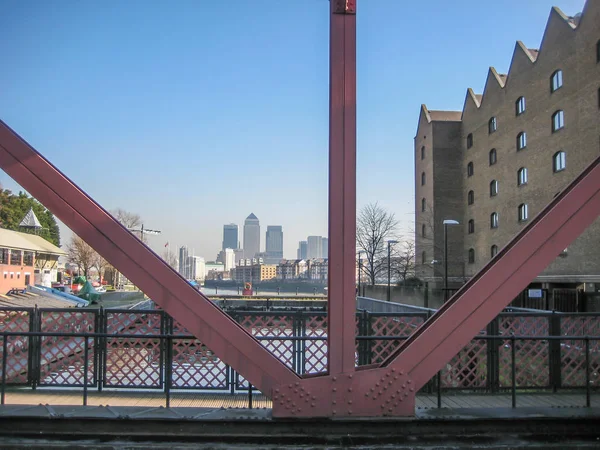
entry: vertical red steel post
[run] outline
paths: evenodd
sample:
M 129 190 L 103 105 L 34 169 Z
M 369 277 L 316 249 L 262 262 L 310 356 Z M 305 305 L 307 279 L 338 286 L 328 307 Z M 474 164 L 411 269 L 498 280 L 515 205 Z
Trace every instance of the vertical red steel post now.
M 355 312 L 356 308 L 355 291 L 356 208 L 356 28 L 355 1 L 339 0 L 331 0 L 330 29 L 330 114 L 329 155 L 329 252 L 328 349 L 328 369 L 330 375 L 354 371 L 355 365 Z

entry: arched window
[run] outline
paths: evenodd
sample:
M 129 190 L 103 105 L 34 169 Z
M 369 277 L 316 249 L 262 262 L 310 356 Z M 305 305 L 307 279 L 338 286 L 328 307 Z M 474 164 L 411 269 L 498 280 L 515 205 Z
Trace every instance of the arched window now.
M 421 160 L 424 160 L 425 158 L 425 146 L 422 146 L 421 149 Z
M 421 184 L 422 186 L 426 184 L 426 176 L 425 172 L 422 172 L 421 177 Z
M 496 164 L 497 160 L 497 153 L 495 148 L 494 148 L 490 150 L 489 155 L 489 164 L 490 166 Z
M 467 149 L 470 149 L 473 145 L 473 134 L 471 133 L 469 133 L 466 140 Z
M 468 193 L 468 205 L 470 205 L 474 204 L 474 191 L 472 190 L 471 189 Z
M 467 166 L 467 176 L 469 177 L 473 175 L 474 173 L 474 169 L 473 162 L 469 162 Z
M 527 147 L 527 137 L 526 132 L 522 132 L 517 135 L 516 143 L 517 147 L 517 150 L 521 150 Z
M 553 170 L 555 173 L 564 170 L 566 167 L 566 154 L 564 151 L 560 151 L 556 153 L 555 153 L 553 157 Z
M 526 109 L 526 102 L 525 97 L 521 96 L 517 100 L 515 104 L 516 114 L 518 116 L 524 113 Z
M 497 195 L 498 195 L 498 181 L 496 180 L 492 180 L 490 183 L 490 196 L 493 197 Z
M 552 74 L 550 82 L 551 92 L 554 92 L 563 86 L 563 75 L 562 70 L 559 69 Z
M 522 222 L 528 220 L 528 205 L 526 204 L 520 204 L 518 208 L 518 218 L 519 222 Z
M 552 132 L 556 132 L 564 127 L 564 112 L 561 110 L 557 110 L 552 116 Z
M 497 129 L 497 121 L 496 117 L 492 117 L 489 119 L 488 126 L 488 130 L 489 134 L 490 134 L 494 133 Z
M 491 248 L 491 258 L 493 258 L 497 255 L 498 251 L 498 249 L 497 245 L 492 245 Z
M 421 202 L 421 206 L 422 212 L 425 212 L 426 210 L 426 200 L 424 197 Z
M 425 238 L 426 236 L 426 225 L 424 224 L 422 224 L 422 237 Z
M 490 215 L 490 227 L 491 229 L 495 229 L 498 228 L 499 222 L 499 220 L 498 213 L 494 212 Z
M 518 186 L 524 185 L 527 184 L 528 180 L 528 173 L 527 168 L 523 168 L 525 167 L 518 169 Z
M 473 248 L 470 248 L 468 251 L 468 261 L 471 265 L 472 264 L 475 262 L 475 252 Z
M 422 264 L 427 264 L 426 252 L 424 251 L 423 251 L 421 256 Z
M 473 234 L 475 231 L 475 226 L 473 218 L 468 221 L 468 234 Z

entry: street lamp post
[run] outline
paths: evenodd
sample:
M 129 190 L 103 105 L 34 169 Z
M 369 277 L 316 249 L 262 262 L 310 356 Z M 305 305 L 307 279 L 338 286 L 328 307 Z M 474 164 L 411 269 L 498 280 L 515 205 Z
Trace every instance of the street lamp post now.
M 458 225 L 459 223 L 458 221 L 450 219 L 443 220 L 444 230 L 444 301 L 448 301 L 448 236 L 447 238 L 448 230 L 448 225 Z
M 361 288 L 362 268 L 362 254 L 366 252 L 362 251 L 358 251 L 358 294 L 360 297 L 361 293 Z
M 388 275 L 387 296 L 387 301 L 390 302 L 391 300 L 391 247 L 392 245 L 397 243 L 397 241 L 393 240 L 389 240 L 388 243 L 388 259 Z

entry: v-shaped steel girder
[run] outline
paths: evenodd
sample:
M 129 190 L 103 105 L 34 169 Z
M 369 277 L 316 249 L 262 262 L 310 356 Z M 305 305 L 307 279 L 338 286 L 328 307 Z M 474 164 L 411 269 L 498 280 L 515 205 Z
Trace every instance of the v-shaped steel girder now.
M 169 314 L 212 350 L 222 361 L 231 366 L 273 400 L 273 416 L 280 417 L 408 416 L 414 414 L 415 393 L 424 385 L 513 299 L 536 276 L 600 214 L 600 158 L 594 162 L 520 233 L 509 245 L 403 344 L 381 365 L 355 369 L 356 137 L 356 0 L 330 0 L 330 162 L 329 185 L 329 258 L 328 373 L 303 379 L 273 355 L 238 324 L 200 293 L 5 124 L 0 121 L 0 167 L 148 295 Z

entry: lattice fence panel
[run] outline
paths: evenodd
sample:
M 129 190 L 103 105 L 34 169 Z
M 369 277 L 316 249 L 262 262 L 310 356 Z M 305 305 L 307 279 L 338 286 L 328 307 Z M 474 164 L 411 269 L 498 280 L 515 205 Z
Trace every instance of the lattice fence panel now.
M 187 339 L 173 339 L 172 384 L 172 388 L 201 389 L 226 389 L 229 387 L 228 376 L 229 372 L 226 365 L 197 339 L 189 338 Z
M 304 332 L 307 337 L 320 338 L 318 339 L 305 341 L 303 349 L 304 357 L 304 373 L 320 373 L 326 371 L 328 362 L 327 355 L 328 350 L 327 339 L 327 316 L 323 315 L 308 315 L 304 317 Z
M 7 341 L 6 369 L 6 384 L 24 384 L 28 382 L 29 368 L 29 360 L 30 356 L 29 351 L 30 347 L 29 338 L 22 336 L 8 336 Z M 31 310 L 4 310 L 0 312 L 0 330 L 7 332 L 26 332 L 30 331 L 30 326 Z M 0 362 L 4 356 L 3 351 L 3 343 L 0 339 Z M 0 364 L 0 377 L 2 369 Z
M 370 341 L 371 345 L 371 363 L 380 363 L 393 353 L 402 342 L 407 338 L 424 322 L 424 318 L 420 316 L 373 316 L 371 319 L 371 335 L 375 337 L 378 336 L 396 336 L 400 339 L 376 340 Z
M 40 367 L 39 380 L 40 385 L 83 386 L 84 382 L 85 359 L 85 337 L 65 336 L 45 336 L 41 338 L 39 360 Z M 95 333 L 96 319 L 96 313 L 92 311 L 51 311 L 41 310 L 40 315 L 40 332 L 77 333 Z M 96 381 L 95 358 L 95 347 L 93 338 L 88 338 L 87 373 L 88 385 L 95 385 Z
M 240 318 L 240 324 L 254 336 L 266 348 L 275 356 L 289 367 L 295 370 L 295 345 L 294 341 L 284 338 L 294 336 L 295 332 L 294 324 L 295 320 L 293 316 L 279 315 L 245 315 Z M 263 337 L 281 337 L 281 339 L 264 340 Z
M 567 340 L 561 342 L 560 346 L 561 350 L 561 385 L 564 387 L 585 387 L 586 383 L 586 344 L 584 340 Z M 566 336 L 581 336 L 596 337 L 600 336 L 600 321 L 597 316 L 566 316 L 561 318 L 561 335 Z M 591 386 L 598 386 L 600 381 L 599 377 L 600 367 L 600 341 L 591 339 L 589 341 L 589 380 Z
M 477 389 L 487 387 L 488 361 L 488 349 L 486 340 L 475 338 L 466 346 L 442 369 L 441 378 L 442 388 Z
M 520 388 L 547 388 L 550 384 L 549 351 L 549 342 L 545 340 L 518 340 L 514 342 L 515 347 L 516 373 L 516 386 Z M 528 337 L 543 337 L 549 335 L 549 316 L 528 316 L 508 315 L 500 318 L 499 325 L 500 334 L 506 338 L 510 335 Z M 499 383 L 501 387 L 512 387 L 512 341 L 504 339 L 499 349 Z
M 116 337 L 106 338 L 106 349 L 104 371 L 104 387 L 151 388 L 162 388 L 164 376 L 164 355 L 163 346 L 160 339 L 151 336 L 160 334 L 163 330 L 163 312 L 156 312 L 106 311 L 106 329 L 108 333 L 127 335 L 140 335 L 139 338 L 127 337 L 129 338 Z

